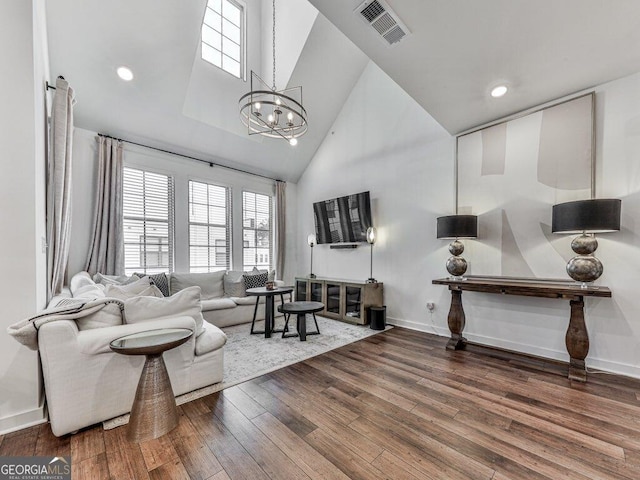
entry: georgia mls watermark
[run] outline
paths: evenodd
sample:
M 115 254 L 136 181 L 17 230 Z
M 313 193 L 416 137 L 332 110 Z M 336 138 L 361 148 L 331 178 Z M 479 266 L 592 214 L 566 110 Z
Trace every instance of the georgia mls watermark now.
M 42 456 L 22 457 L 0 457 L 0 480 L 71 480 L 71 461 L 70 457 L 46 457 Z

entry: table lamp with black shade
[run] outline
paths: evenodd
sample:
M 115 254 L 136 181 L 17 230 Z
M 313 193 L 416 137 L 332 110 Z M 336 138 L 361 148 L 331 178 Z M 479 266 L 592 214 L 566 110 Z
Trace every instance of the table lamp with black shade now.
M 449 246 L 449 252 L 453 255 L 447 260 L 446 267 L 452 278 L 463 280 L 463 276 L 467 269 L 467 263 L 465 259 L 460 256 L 464 250 L 464 244 L 458 239 L 469 238 L 477 238 L 478 225 L 476 215 L 451 215 L 437 218 L 437 239 L 453 239 Z
M 566 268 L 567 274 L 573 279 L 581 283 L 581 288 L 587 288 L 589 284 L 598 279 L 603 274 L 603 266 L 600 260 L 593 255 L 599 245 L 594 234 L 599 233 L 620 231 L 621 199 L 590 199 L 563 203 L 554 205 L 552 211 L 552 233 L 581 233 L 581 235 L 574 238 L 571 244 L 571 248 L 577 255 L 568 262 Z

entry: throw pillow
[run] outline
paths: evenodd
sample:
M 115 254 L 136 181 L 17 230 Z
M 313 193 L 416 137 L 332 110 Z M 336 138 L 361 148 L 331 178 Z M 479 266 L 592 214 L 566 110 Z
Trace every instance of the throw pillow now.
M 166 297 L 170 297 L 169 288 L 169 282 L 166 275 L 163 271 L 162 273 L 152 275 L 148 275 L 151 281 L 162 293 Z M 136 273 L 135 275 L 139 276 L 141 278 L 145 276 L 145 274 Z
M 122 314 L 119 303 L 107 303 L 98 311 L 87 316 L 75 319 L 79 331 L 121 325 L 122 323 Z
M 113 284 L 116 285 L 122 285 L 132 283 L 140 279 L 143 275 L 135 274 L 131 276 L 123 275 L 107 275 L 100 273 L 96 273 L 93 277 L 93 281 L 98 284 L 107 285 Z
M 203 322 L 204 321 L 201 310 L 201 289 L 197 286 L 193 286 L 184 289 L 173 295 L 165 298 L 145 297 L 140 296 L 127 299 L 124 302 L 124 315 L 125 323 L 132 324 L 152 320 L 170 318 L 178 316 L 191 316 L 195 321 L 196 327 L 195 336 L 199 336 L 204 331 Z
M 228 271 L 224 277 L 223 283 L 224 285 L 224 292 L 226 297 L 242 297 L 246 296 L 245 283 L 243 278 L 244 272 L 240 271 Z
M 143 277 L 137 281 L 128 285 L 108 285 L 106 288 L 106 296 L 125 300 L 132 297 L 139 296 L 144 296 L 165 297 L 156 286 L 152 284 L 149 277 Z
M 243 276 L 246 289 L 264 287 L 267 281 L 268 277 L 268 273 L 262 273 L 258 274 L 244 274 Z
M 267 273 L 268 275 L 267 281 L 271 281 L 269 282 L 275 281 L 276 273 L 275 269 L 270 271 L 266 269 L 258 269 L 258 268 L 254 266 L 251 274 L 255 275 L 258 274 L 263 273 Z

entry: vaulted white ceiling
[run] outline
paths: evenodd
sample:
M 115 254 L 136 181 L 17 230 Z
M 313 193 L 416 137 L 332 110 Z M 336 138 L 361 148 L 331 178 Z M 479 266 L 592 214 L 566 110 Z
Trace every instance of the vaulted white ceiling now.
M 75 122 L 76 126 L 296 182 L 326 135 L 370 58 L 452 134 L 640 70 L 640 0 L 534 0 L 387 0 L 388 5 L 412 32 L 398 44 L 389 47 L 354 12 L 362 0 L 277 0 L 278 81 L 303 86 L 304 103 L 309 115 L 309 131 L 293 149 L 284 140 L 249 137 L 242 127 L 237 112 L 238 98 L 249 90 L 249 84 L 202 62 L 199 57 L 200 28 L 206 0 L 109 0 L 47 0 L 47 23 L 52 77 L 64 75 L 76 91 Z M 248 22 L 249 66 L 270 80 L 270 46 L 270 0 L 247 0 Z M 134 72 L 135 80 L 125 84 L 114 73 L 119 65 L 128 65 Z M 497 83 L 507 83 L 511 91 L 504 97 L 492 100 L 488 91 Z

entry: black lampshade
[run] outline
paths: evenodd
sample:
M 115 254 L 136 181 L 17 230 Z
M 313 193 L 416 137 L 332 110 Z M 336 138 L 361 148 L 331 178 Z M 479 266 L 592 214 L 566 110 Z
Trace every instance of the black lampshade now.
M 558 204 L 553 206 L 552 215 L 552 233 L 596 233 L 620 231 L 621 203 L 621 199 L 591 199 L 587 200 L 574 201 Z
M 477 238 L 477 216 L 473 215 L 451 215 L 451 216 L 437 217 L 437 239 L 463 238 Z

